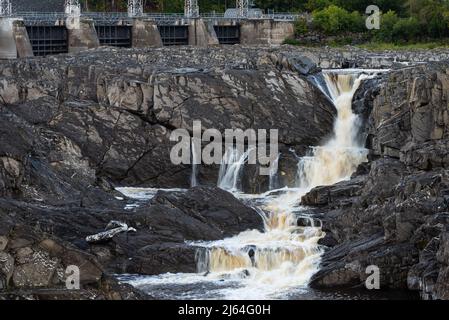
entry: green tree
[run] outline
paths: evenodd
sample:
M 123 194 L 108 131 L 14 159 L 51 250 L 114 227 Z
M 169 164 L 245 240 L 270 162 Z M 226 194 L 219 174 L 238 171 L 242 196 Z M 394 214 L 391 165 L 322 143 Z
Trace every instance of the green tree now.
M 313 12 L 313 24 L 314 28 L 325 33 L 329 35 L 337 35 L 342 32 L 358 32 L 363 30 L 363 19 L 361 15 L 356 11 L 350 13 L 346 10 L 334 5 L 332 5 L 324 9 Z
M 421 35 L 421 27 L 419 21 L 413 17 L 405 18 L 399 19 L 397 23 L 394 25 L 393 30 L 392 36 L 395 42 L 401 42 L 405 41 L 408 42 L 415 41 L 419 39 Z
M 386 12 L 390 10 L 401 13 L 405 13 L 405 6 L 406 0 L 334 0 L 335 4 L 349 11 L 354 11 L 365 12 L 366 8 L 371 5 L 375 5 L 379 7 L 381 11 Z
M 407 5 L 409 16 L 415 18 L 421 26 L 421 33 L 429 38 L 440 38 L 448 36 L 448 29 L 447 18 L 449 11 L 449 1 L 445 0 L 408 0 Z
M 426 6 L 422 7 L 418 14 L 418 19 L 420 23 L 426 30 L 429 37 L 434 38 L 439 38 L 443 37 L 447 35 L 447 26 L 445 18 L 445 13 L 449 9 L 447 4 L 439 1 L 429 1 Z
M 388 42 L 392 42 L 394 41 L 393 36 L 393 29 L 396 24 L 399 20 L 399 19 L 398 15 L 393 11 L 391 10 L 386 13 L 383 13 L 381 16 L 380 30 L 373 30 L 374 36 L 374 38 L 378 41 Z
M 308 0 L 307 4 L 306 5 L 306 9 L 312 12 L 318 10 L 322 10 L 328 7 L 333 4 L 334 4 L 334 1 L 332 0 Z
M 299 36 L 307 33 L 309 28 L 308 27 L 308 22 L 306 18 L 300 17 L 295 21 L 294 28 L 295 32 L 295 36 Z
M 307 0 L 256 0 L 255 3 L 256 7 L 266 10 L 271 9 L 280 12 L 293 12 L 304 11 L 306 7 Z M 233 1 L 232 6 L 235 7 L 235 1 Z

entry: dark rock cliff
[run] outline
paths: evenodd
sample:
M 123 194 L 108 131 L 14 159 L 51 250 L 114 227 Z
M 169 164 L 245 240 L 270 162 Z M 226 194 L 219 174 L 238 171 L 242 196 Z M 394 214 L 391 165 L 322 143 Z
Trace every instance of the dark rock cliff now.
M 84 181 L 103 178 L 118 185 L 189 187 L 190 166 L 174 166 L 169 159 L 170 149 L 175 144 L 168 140 L 173 129 L 183 128 L 192 131 L 193 120 L 202 120 L 202 129 L 213 128 L 223 131 L 227 129 L 278 129 L 280 148 L 287 160 L 292 156 L 288 149 L 292 148 L 302 155 L 310 145 L 316 145 L 331 132 L 335 110 L 319 91 L 294 69 L 280 52 L 256 49 L 194 49 L 172 50 L 163 48 L 145 51 L 105 49 L 78 55 L 26 60 L 2 64 L 0 92 L 2 119 L 8 118 L 8 126 L 2 126 L 11 144 L 20 146 L 21 150 L 10 150 L 15 154 L 10 158 L 17 162 L 18 178 L 9 178 L 8 186 L 0 189 L 2 193 L 14 189 L 14 181 L 22 178 L 26 158 L 36 165 L 51 166 L 54 171 L 63 171 Z M 216 185 L 218 168 L 201 167 L 199 180 L 204 184 Z M 10 141 L 11 129 L 20 134 L 11 134 L 18 139 L 26 133 L 25 141 Z M 294 170 L 286 174 L 286 183 L 293 184 Z
M 449 299 L 449 264 L 447 258 L 448 244 L 447 240 L 449 216 L 449 148 L 449 99 L 448 64 L 442 62 L 410 67 L 394 71 L 383 77 L 362 87 L 355 99 L 354 110 L 365 119 L 364 135 L 368 137 L 367 146 L 370 150 L 370 163 L 362 165 L 351 180 L 333 186 L 316 188 L 303 198 L 303 203 L 314 206 L 321 206 L 326 234 L 325 242 L 334 246 L 323 256 L 322 269 L 312 280 L 312 287 L 342 287 L 363 286 L 367 277 L 366 266 L 375 265 L 380 269 L 382 289 L 396 289 L 403 288 L 420 291 L 422 297 L 428 299 Z
M 378 265 L 381 273 L 381 287 L 419 290 L 424 298 L 449 298 L 449 208 L 448 139 L 449 135 L 447 63 L 434 63 L 403 68 L 405 64 L 396 62 L 396 53 L 373 54 L 358 50 L 346 51 L 293 48 L 249 48 L 234 46 L 225 48 L 203 49 L 183 47 L 140 50 L 101 49 L 74 55 L 0 62 L 0 299 L 21 297 L 40 299 L 74 298 L 97 299 L 143 299 L 142 293 L 116 283 L 110 273 L 136 273 L 195 272 L 195 249 L 185 244 L 186 240 L 216 240 L 250 229 L 263 227 L 259 214 L 224 191 L 215 187 L 219 167 L 201 167 L 199 177 L 203 186 L 184 192 L 159 192 L 151 201 L 127 211 L 123 207 L 134 202 L 113 190 L 118 186 L 189 187 L 190 166 L 174 166 L 170 160 L 170 132 L 182 127 L 191 132 L 193 120 L 202 120 L 203 128 L 278 129 L 281 152 L 280 170 L 283 184 L 292 184 L 295 178 L 297 160 L 290 149 L 303 156 L 309 146 L 317 145 L 331 133 L 335 109 L 306 78 L 307 73 L 317 71 L 314 61 L 322 67 L 353 66 L 402 67 L 388 75 L 365 83 L 356 95 L 354 109 L 365 121 L 360 137 L 367 140 L 370 162 L 361 165 L 350 181 L 312 190 L 303 200 L 323 221 L 327 235 L 321 242 L 330 248 L 324 255 L 321 270 L 312 280 L 313 287 L 344 287 L 363 286 L 368 265 Z M 137 233 L 121 234 L 108 243 L 87 244 L 84 237 L 102 231 L 111 220 L 120 220 L 137 229 Z M 72 264 L 81 266 L 82 290 L 74 294 L 63 290 L 65 268 Z M 447 52 L 429 53 L 399 53 L 401 62 L 409 60 L 414 62 L 447 57 Z M 249 192 L 265 191 L 267 183 L 246 170 L 245 190 Z
M 195 248 L 185 244 L 186 240 L 217 240 L 250 229 L 261 229 L 263 223 L 257 212 L 241 203 L 230 194 L 216 187 L 218 167 L 200 167 L 199 180 L 205 187 L 194 188 L 186 192 L 159 192 L 151 202 L 130 210 L 124 210 L 125 204 L 133 202 L 114 191 L 115 186 L 189 187 L 191 167 L 172 165 L 169 156 L 173 143 L 169 141 L 170 132 L 179 127 L 192 131 L 193 120 L 202 120 L 203 129 L 278 129 L 286 184 L 294 180 L 296 159 L 288 149 L 292 148 L 299 154 L 304 153 L 308 146 L 317 144 L 331 132 L 335 109 L 328 100 L 297 71 L 308 73 L 314 66 L 290 53 L 286 56 L 280 49 L 241 48 L 237 50 L 230 47 L 211 49 L 188 48 L 135 50 L 104 49 L 73 55 L 0 62 L 0 297 L 63 298 L 129 299 L 142 297 L 140 293 L 115 283 L 108 275 L 112 273 L 134 273 L 195 272 Z M 124 221 L 138 232 L 119 235 L 108 243 L 86 244 L 85 237 L 102 231 L 111 220 Z M 64 287 L 64 270 L 71 264 L 80 266 L 83 290 L 75 294 L 60 289 Z M 254 181 L 251 174 L 246 183 L 248 191 L 259 191 L 267 181 Z M 54 292 L 44 288 L 60 288 Z

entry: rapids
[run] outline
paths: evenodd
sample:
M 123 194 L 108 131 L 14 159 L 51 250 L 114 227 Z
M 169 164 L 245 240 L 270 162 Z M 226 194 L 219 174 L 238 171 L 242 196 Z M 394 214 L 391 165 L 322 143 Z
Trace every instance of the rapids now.
M 367 150 L 361 145 L 357 136 L 360 124 L 359 117 L 352 112 L 352 99 L 363 80 L 375 75 L 377 71 L 371 70 L 329 70 L 322 73 L 320 81 L 314 80 L 323 93 L 334 103 L 337 113 L 332 136 L 320 146 L 311 147 L 309 154 L 298 161 L 297 186 L 268 191 L 260 195 L 247 195 L 240 192 L 241 177 L 248 154 L 240 154 L 234 149 L 227 150 L 220 168 L 218 186 L 231 192 L 237 197 L 253 204 L 264 222 L 264 231 L 249 230 L 230 238 L 211 242 L 188 242 L 197 249 L 196 261 L 198 271 L 194 274 L 166 274 L 149 277 L 126 278 L 128 282 L 153 294 L 158 290 L 160 298 L 179 299 L 185 298 L 196 299 L 260 299 L 287 298 L 293 293 L 306 292 L 308 283 L 311 277 L 319 268 L 320 258 L 324 248 L 317 243 L 325 235 L 321 228 L 320 222 L 308 217 L 300 203 L 301 197 L 316 186 L 333 184 L 349 178 L 359 164 L 367 160 Z M 270 189 L 274 187 L 277 170 L 273 170 L 270 176 Z M 195 165 L 192 169 L 192 186 L 197 184 Z M 309 222 L 299 224 L 298 218 Z M 138 194 L 142 196 L 143 190 L 139 190 Z

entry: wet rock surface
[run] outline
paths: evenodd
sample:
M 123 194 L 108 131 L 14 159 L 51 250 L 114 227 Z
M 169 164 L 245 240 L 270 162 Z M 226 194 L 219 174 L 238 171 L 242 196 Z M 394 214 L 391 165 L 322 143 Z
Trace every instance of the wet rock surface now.
M 1 62 L 0 75 L 0 280 L 1 298 L 61 299 L 66 298 L 100 299 L 141 298 L 140 292 L 119 284 L 109 275 L 117 273 L 157 274 L 167 272 L 192 272 L 196 271 L 195 248 L 185 241 L 218 240 L 251 229 L 262 229 L 263 223 L 257 212 L 243 204 L 230 194 L 215 187 L 219 168 L 200 167 L 199 180 L 209 188 L 198 187 L 185 192 L 158 193 L 151 202 L 137 203 L 113 190 L 115 186 L 189 187 L 191 166 L 173 166 L 169 157 L 172 144 L 169 139 L 172 130 L 183 128 L 191 132 L 193 120 L 202 120 L 203 128 L 230 129 L 287 129 L 280 132 L 281 147 L 285 150 L 292 148 L 301 154 L 310 145 L 316 144 L 331 131 L 335 110 L 328 100 L 275 50 L 254 48 L 201 50 L 189 48 L 138 50 L 117 50 L 108 48 L 81 54 Z M 109 221 L 121 221 L 138 232 L 119 234 L 101 243 L 86 243 L 86 236 L 101 233 Z M 73 265 L 80 268 L 81 290 L 75 293 L 65 290 L 66 268 Z M 298 56 L 294 64 L 301 63 Z
M 278 129 L 280 148 L 287 157 L 290 148 L 303 155 L 309 145 L 316 145 L 331 132 L 335 108 L 305 76 L 298 73 L 298 68 L 302 68 L 304 73 L 317 71 L 316 66 L 301 55 L 276 49 L 248 48 L 228 48 L 206 49 L 190 48 L 174 49 L 166 48 L 142 50 L 117 50 L 108 48 L 77 55 L 30 59 L 2 63 L 0 94 L 2 105 L 2 128 L 5 141 L 12 136 L 19 140 L 2 147 L 12 156 L 1 158 L 9 179 L 2 179 L 0 192 L 5 193 L 20 183 L 27 166 L 24 162 L 31 149 L 36 151 L 28 161 L 34 166 L 50 166 L 57 172 L 63 172 L 76 180 L 93 183 L 102 178 L 119 185 L 130 185 L 168 187 L 188 187 L 190 183 L 190 165 L 173 165 L 169 158 L 171 147 L 176 143 L 168 140 L 174 129 L 186 129 L 192 134 L 193 120 L 201 120 L 202 130 L 210 128 L 220 130 L 223 134 L 225 129 Z M 200 167 L 199 179 L 203 184 L 216 185 L 218 166 Z M 47 193 L 58 193 L 50 187 Z
M 0 200 L 0 210 L 1 233 L 8 243 L 0 253 L 0 266 L 3 289 L 21 289 L 57 287 L 65 286 L 65 271 L 68 266 L 79 266 L 81 285 L 95 287 L 100 298 L 113 293 L 102 291 L 101 282 L 106 275 L 120 273 L 157 274 L 167 272 L 196 272 L 195 247 L 188 245 L 185 241 L 217 240 L 250 229 L 261 229 L 262 221 L 258 213 L 244 205 L 227 192 L 217 188 L 205 188 L 197 187 L 186 192 L 171 193 L 159 192 L 150 203 L 141 203 L 140 207 L 124 211 L 122 201 L 115 200 L 117 208 L 113 209 L 114 200 L 94 207 L 60 206 L 52 206 L 9 199 Z M 86 243 L 85 236 L 102 230 L 110 220 L 126 221 L 129 226 L 135 228 L 137 232 L 116 235 L 113 239 L 100 243 Z
M 112 275 L 118 273 L 152 274 L 195 271 L 195 247 L 185 242 L 223 239 L 248 229 L 262 229 L 263 223 L 257 212 L 217 187 L 218 166 L 200 166 L 198 178 L 203 186 L 185 191 L 158 192 L 151 201 L 141 202 L 127 198 L 115 191 L 116 186 L 164 187 L 187 188 L 190 183 L 191 166 L 174 166 L 168 157 L 173 143 L 168 140 L 172 131 L 181 128 L 192 132 L 192 120 L 201 120 L 204 128 L 279 129 L 280 152 L 280 185 L 292 184 L 295 180 L 297 157 L 305 154 L 309 146 L 318 145 L 331 133 L 336 109 L 306 77 L 321 67 L 360 66 L 369 53 L 353 49 L 321 53 L 316 49 L 292 48 L 250 48 L 234 46 L 208 49 L 182 47 L 139 50 L 118 50 L 108 48 L 77 54 L 0 63 L 0 299 L 132 299 L 151 298 L 128 286 L 118 283 Z M 444 63 L 398 70 L 372 86 L 369 94 L 359 94 L 358 113 L 363 114 L 372 162 L 360 167 L 353 180 L 333 186 L 316 188 L 303 199 L 306 204 L 318 207 L 328 236 L 321 241 L 332 248 L 324 256 L 322 269 L 311 282 L 314 287 L 358 286 L 364 281 L 366 264 L 378 264 L 382 271 L 382 287 L 419 289 L 427 298 L 448 298 L 449 265 L 448 261 L 447 136 L 447 74 Z M 103 243 L 88 244 L 85 236 L 100 233 L 111 220 L 121 221 L 138 232 L 119 234 Z M 244 190 L 248 192 L 265 192 L 269 178 L 254 178 L 258 168 L 245 168 Z M 65 290 L 66 270 L 70 265 L 80 266 L 81 291 Z M 395 65 L 393 52 L 372 58 L 372 67 L 391 67 Z M 430 58 L 425 53 L 404 55 L 403 60 L 421 61 Z M 446 52 L 434 55 L 442 60 Z
M 368 137 L 367 146 L 370 150 L 370 162 L 362 166 L 350 181 L 345 181 L 332 186 L 315 188 L 302 199 L 305 204 L 320 207 L 327 235 L 325 239 L 330 248 L 323 257 L 322 268 L 313 278 L 311 284 L 314 288 L 345 287 L 365 287 L 365 281 L 370 274 L 365 271 L 369 265 L 378 266 L 380 271 L 380 285 L 382 289 L 406 289 L 416 291 L 425 299 L 448 299 L 447 279 L 448 265 L 446 255 L 449 208 L 449 175 L 447 163 L 447 145 L 449 136 L 448 99 L 449 88 L 447 63 L 431 63 L 390 72 L 382 79 L 366 84 L 355 98 L 354 109 L 364 119 L 365 127 L 361 131 Z
M 324 69 L 343 68 L 380 69 L 394 69 L 412 66 L 422 63 L 445 61 L 449 59 L 449 52 L 445 49 L 425 50 L 401 50 L 397 51 L 391 50 L 387 50 L 373 51 L 350 46 L 346 46 L 342 48 L 322 47 L 288 47 L 288 51 L 294 51 L 297 55 L 299 54 L 307 58 L 319 67 Z

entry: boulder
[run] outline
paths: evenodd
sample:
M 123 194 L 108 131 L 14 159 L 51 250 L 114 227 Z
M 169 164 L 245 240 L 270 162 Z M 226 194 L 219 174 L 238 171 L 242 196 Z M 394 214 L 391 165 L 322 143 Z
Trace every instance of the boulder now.
M 17 254 L 17 259 L 18 265 L 15 267 L 12 280 L 13 280 L 14 286 L 19 288 L 24 287 L 28 288 L 31 287 L 49 287 L 52 283 L 52 279 L 55 275 L 56 269 L 59 260 L 50 258 L 47 252 L 41 251 L 34 251 L 30 248 L 21 248 Z
M 14 272 L 14 258 L 9 254 L 5 252 L 0 252 L 0 290 L 4 290 L 8 288 L 9 282 Z
M 5 250 L 7 246 L 9 241 L 7 237 L 5 236 L 0 236 L 0 251 L 4 251 Z

